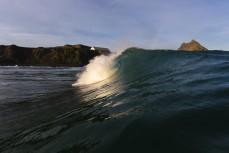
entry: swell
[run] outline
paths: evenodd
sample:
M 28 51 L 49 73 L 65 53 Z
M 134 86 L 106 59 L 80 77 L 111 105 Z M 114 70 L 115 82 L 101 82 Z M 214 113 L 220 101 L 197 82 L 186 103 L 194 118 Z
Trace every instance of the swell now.
M 106 119 L 120 121 L 115 130 L 119 129 L 121 132 L 116 135 L 117 139 L 112 140 L 112 144 L 105 152 L 135 151 L 152 152 L 208 152 L 212 149 L 221 151 L 228 147 L 227 142 L 228 136 L 226 130 L 228 120 L 227 115 L 229 94 L 229 56 L 228 52 L 221 51 L 187 52 L 168 50 L 147 50 L 136 48 L 129 48 L 113 60 L 121 65 L 116 73 L 107 79 L 86 87 L 90 91 L 95 90 L 85 97 L 90 97 L 89 100 L 98 101 L 102 100 L 101 104 L 110 116 Z M 124 127 L 117 127 L 121 125 Z
M 188 79 L 192 79 L 188 76 L 195 76 L 197 77 L 202 75 L 215 73 L 217 74 L 222 71 L 227 72 L 228 66 L 229 53 L 222 51 L 215 51 L 193 52 L 187 52 L 171 50 L 148 50 L 137 48 L 129 48 L 122 52 L 114 53 L 109 56 L 103 56 L 97 57 L 89 63 L 89 64 L 82 73 L 78 75 L 78 79 L 73 86 L 78 85 L 87 85 L 96 83 L 102 81 L 104 81 L 109 78 L 112 77 L 108 82 L 113 80 L 113 79 L 121 81 L 121 80 L 125 80 L 129 82 L 136 80 L 140 78 L 151 78 L 164 77 L 166 76 L 171 78 L 182 79 L 180 78 Z
M 227 72 L 228 68 L 228 63 L 229 55 L 227 52 L 219 51 L 197 52 L 185 52 L 169 50 L 147 50 L 132 48 L 125 51 L 122 56 L 118 57 L 117 61 L 121 63 L 121 66 L 118 73 L 120 78 L 128 78 L 129 82 L 141 78 L 149 78 L 149 79 L 161 77 L 166 77 L 172 79 L 181 79 L 188 80 L 192 76 L 196 76 L 191 79 L 201 79 L 207 78 L 212 76 L 215 77 L 221 73 Z
M 84 95 L 86 101 L 100 101 L 100 99 L 107 99 L 100 104 L 110 108 L 115 111 L 108 112 L 114 117 L 115 117 L 143 112 L 148 109 L 157 110 L 158 107 L 163 110 L 168 109 L 174 109 L 174 111 L 203 107 L 210 105 L 214 105 L 216 102 L 221 103 L 225 103 L 229 97 L 228 98 L 229 86 L 229 56 L 228 52 L 220 51 L 188 52 L 169 50 L 147 50 L 136 48 L 129 48 L 114 58 L 112 62 L 119 65 L 118 69 L 109 77 L 85 86 L 76 85 Z

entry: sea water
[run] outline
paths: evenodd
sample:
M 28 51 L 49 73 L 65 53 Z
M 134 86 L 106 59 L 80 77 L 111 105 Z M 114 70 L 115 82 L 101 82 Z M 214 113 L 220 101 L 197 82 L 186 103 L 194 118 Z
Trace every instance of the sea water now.
M 83 68 L 68 67 L 0 67 L 0 152 L 7 153 L 25 153 L 29 152 L 44 153 L 76 153 L 80 152 L 105 153 L 129 152 L 180 153 L 229 153 L 229 52 L 221 51 L 187 52 L 168 50 L 147 50 L 136 48 L 130 48 L 121 53 L 108 56 L 101 56 L 91 61 L 89 65 Z

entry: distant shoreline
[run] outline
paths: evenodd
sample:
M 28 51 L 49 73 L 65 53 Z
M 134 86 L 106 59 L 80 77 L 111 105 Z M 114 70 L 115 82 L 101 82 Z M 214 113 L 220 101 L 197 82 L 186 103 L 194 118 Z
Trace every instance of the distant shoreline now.
M 3 66 L 16 66 L 14 65 L 23 66 L 46 66 L 59 67 L 57 66 L 66 67 L 80 67 L 84 66 L 88 64 L 90 60 L 97 56 L 102 55 L 106 55 L 110 54 L 110 50 L 106 48 L 96 47 L 92 47 L 79 44 L 77 45 L 68 45 L 53 47 L 46 47 L 48 48 L 42 47 L 35 48 L 27 47 L 22 47 L 14 45 L 4 46 L 6 45 L 0 45 L 0 65 Z

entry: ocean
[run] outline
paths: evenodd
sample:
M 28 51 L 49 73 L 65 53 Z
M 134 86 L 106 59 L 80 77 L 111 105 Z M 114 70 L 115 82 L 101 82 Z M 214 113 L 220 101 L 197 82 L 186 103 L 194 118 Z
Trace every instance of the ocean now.
M 56 67 L 0 66 L 0 153 L 7 153 L 126 153 L 130 152 L 155 153 L 229 153 L 229 51 L 214 51 L 190 52 L 167 50 L 148 50 L 137 48 L 129 48 L 123 52 L 97 57 L 86 67 L 81 68 L 73 67 Z

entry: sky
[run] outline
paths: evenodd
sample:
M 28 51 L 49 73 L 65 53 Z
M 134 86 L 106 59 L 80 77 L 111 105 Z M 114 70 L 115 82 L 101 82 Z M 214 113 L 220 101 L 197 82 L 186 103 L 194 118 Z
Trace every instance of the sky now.
M 27 47 L 37 47 L 41 46 L 46 47 L 59 46 L 67 44 L 83 44 L 93 46 L 106 47 L 113 51 L 123 49 L 131 46 L 152 49 L 177 49 L 182 42 L 187 42 L 194 39 L 209 49 L 213 50 L 218 49 L 229 51 L 229 0 L 0 0 L 0 44 L 7 45 L 14 44 Z

